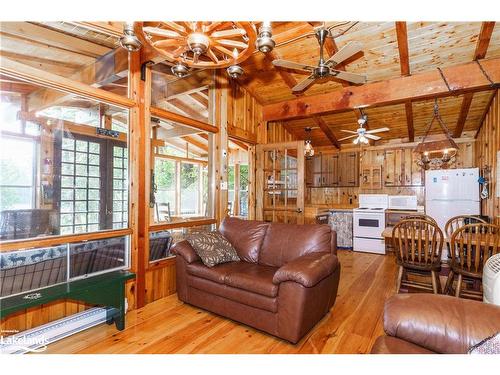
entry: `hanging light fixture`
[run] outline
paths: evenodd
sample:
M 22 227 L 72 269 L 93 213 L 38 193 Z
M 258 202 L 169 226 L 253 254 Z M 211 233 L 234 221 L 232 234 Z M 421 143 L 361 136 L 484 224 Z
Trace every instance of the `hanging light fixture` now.
M 426 170 L 429 169 L 433 169 L 448 168 L 450 164 L 455 163 L 458 146 L 452 138 L 448 129 L 442 120 L 439 111 L 437 99 L 435 99 L 433 114 L 433 116 L 427 127 L 426 131 L 422 140 L 415 149 L 414 153 L 420 153 L 420 158 L 415 161 L 417 165 Z M 437 120 L 446 138 L 438 141 L 425 142 L 426 139 L 435 120 Z
M 312 146 L 312 143 L 310 135 L 312 129 L 309 127 L 305 128 L 305 129 L 307 136 L 305 142 L 304 154 L 306 157 L 310 157 L 314 156 L 314 150 Z
M 123 30 L 124 35 L 119 39 L 119 43 L 121 47 L 131 52 L 138 51 L 141 47 L 141 43 L 135 34 L 134 29 L 134 22 L 125 22 Z
M 236 63 L 236 62 L 238 58 L 238 50 L 234 47 L 233 54 L 234 61 L 233 65 L 232 65 L 227 68 L 227 72 L 230 77 L 234 79 L 238 79 L 244 72 L 243 68 Z
M 275 42 L 272 38 L 272 31 L 271 22 L 263 22 L 259 29 L 259 33 L 258 37 L 256 41 L 256 47 L 260 52 L 265 53 L 271 52 L 275 46 Z

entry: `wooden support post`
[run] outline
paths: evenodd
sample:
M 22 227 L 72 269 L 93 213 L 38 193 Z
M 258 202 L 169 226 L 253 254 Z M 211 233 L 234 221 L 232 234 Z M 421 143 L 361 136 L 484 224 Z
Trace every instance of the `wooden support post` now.
M 130 110 L 130 166 L 131 196 L 130 223 L 133 230 L 132 243 L 132 268 L 136 274 L 135 292 L 136 296 L 136 309 L 145 306 L 146 288 L 145 279 L 149 253 L 149 210 L 150 166 L 150 109 L 151 87 L 151 70 L 147 66 L 145 81 L 141 80 L 140 53 L 130 53 L 130 96 L 137 104 Z
M 226 215 L 228 203 L 228 126 L 227 110 L 228 108 L 228 85 L 226 76 L 218 71 L 215 78 L 216 88 L 215 106 L 216 110 L 215 117 L 217 126 L 219 131 L 215 135 L 215 203 L 215 217 L 219 225 L 221 221 Z

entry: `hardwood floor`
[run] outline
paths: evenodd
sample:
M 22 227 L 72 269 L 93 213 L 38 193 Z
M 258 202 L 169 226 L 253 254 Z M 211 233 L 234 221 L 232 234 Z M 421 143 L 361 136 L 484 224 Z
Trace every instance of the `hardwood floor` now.
M 246 326 L 182 303 L 175 294 L 149 304 L 143 308 L 128 313 L 126 319 L 126 328 L 123 332 L 116 331 L 114 326 L 100 325 L 50 345 L 46 353 L 106 353 L 110 354 L 127 353 L 242 353 L 368 353 L 375 339 L 383 333 L 382 317 L 384 301 L 395 292 L 395 285 L 397 273 L 394 257 L 344 251 L 338 251 L 342 267 L 338 297 L 332 311 L 303 339 L 296 346 Z

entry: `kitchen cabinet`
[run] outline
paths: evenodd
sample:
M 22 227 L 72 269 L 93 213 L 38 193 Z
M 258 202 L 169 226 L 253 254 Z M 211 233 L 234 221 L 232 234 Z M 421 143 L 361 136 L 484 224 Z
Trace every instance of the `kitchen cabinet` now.
M 384 180 L 384 186 L 423 186 L 424 182 L 424 172 L 415 162 L 416 156 L 411 148 L 403 148 L 399 149 L 385 150 L 384 167 L 385 165 Z
M 361 167 L 360 177 L 360 181 L 359 183 L 361 188 L 366 189 L 382 189 L 382 166 L 378 165 L 368 165 Z
M 358 186 L 359 180 L 358 172 L 359 168 L 359 158 L 357 152 L 348 152 L 344 153 L 334 153 L 336 154 L 321 153 L 311 158 L 306 164 L 306 177 L 306 185 L 314 187 L 339 187 Z

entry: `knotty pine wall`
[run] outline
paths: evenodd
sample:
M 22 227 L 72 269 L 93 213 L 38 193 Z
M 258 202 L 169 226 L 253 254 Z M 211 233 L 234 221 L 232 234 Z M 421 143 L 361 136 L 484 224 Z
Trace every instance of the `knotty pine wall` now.
M 416 195 L 418 200 L 418 205 L 424 205 L 425 197 L 425 188 L 421 186 L 385 187 L 384 185 L 382 189 L 363 189 L 359 187 L 323 188 L 306 188 L 306 205 L 346 205 L 351 204 L 357 207 L 359 194 L 378 194 L 401 195 Z M 468 168 L 476 166 L 475 155 L 475 147 L 474 142 L 461 143 L 458 144 L 459 148 L 455 162 L 450 168 Z M 360 165 L 382 165 L 382 176 L 384 176 L 384 155 L 385 149 L 395 149 L 394 145 L 388 144 L 386 147 L 382 146 L 378 146 L 372 149 L 366 149 L 360 152 Z M 350 152 L 354 149 L 349 148 Z
M 500 98 L 499 98 L 498 90 L 484 119 L 476 139 L 476 164 L 481 170 L 483 174 L 488 180 L 489 198 L 482 201 L 482 213 L 494 218 L 496 224 L 500 226 L 500 198 L 496 195 L 500 188 L 497 183 L 498 169 L 498 153 L 500 150 Z M 489 167 L 490 173 L 485 173 L 485 167 Z

